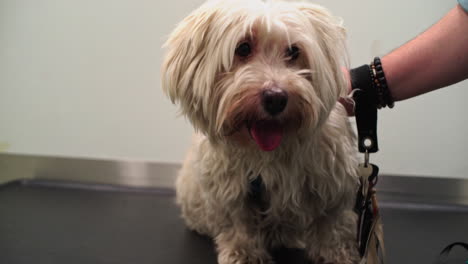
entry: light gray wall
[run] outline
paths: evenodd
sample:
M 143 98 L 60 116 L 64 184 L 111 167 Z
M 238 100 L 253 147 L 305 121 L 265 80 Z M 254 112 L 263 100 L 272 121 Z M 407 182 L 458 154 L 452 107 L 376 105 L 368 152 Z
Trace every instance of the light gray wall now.
M 180 162 L 190 141 L 191 129 L 183 118 L 176 118 L 176 110 L 162 94 L 159 82 L 159 70 L 163 54 L 162 43 L 175 24 L 203 1 L 197 0 L 162 1 L 138 0 L 0 0 L 0 151 L 13 153 Z M 379 131 L 381 152 L 371 159 L 386 173 L 430 176 L 467 177 L 468 141 L 464 138 L 468 133 L 465 101 L 468 95 L 468 83 L 464 82 L 447 89 L 399 103 L 393 110 L 379 111 Z M 371 1 L 317 0 L 343 18 L 348 31 L 352 66 L 368 63 L 374 55 L 382 55 L 402 44 L 434 23 L 455 5 L 456 1 L 422 0 Z

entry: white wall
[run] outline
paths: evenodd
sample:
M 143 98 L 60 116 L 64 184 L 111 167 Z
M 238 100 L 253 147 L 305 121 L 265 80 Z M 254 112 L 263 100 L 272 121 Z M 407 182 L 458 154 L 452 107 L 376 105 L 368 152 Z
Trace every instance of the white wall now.
M 159 70 L 163 53 L 160 45 L 176 23 L 202 2 L 201 0 L 158 1 L 146 0 L 0 0 L 0 151 L 11 153 L 36 154 L 80 157 L 130 159 L 180 162 L 189 143 L 191 128 L 183 118 L 176 119 L 176 110 L 162 94 L 159 82 Z M 400 103 L 392 110 L 379 111 L 380 153 L 371 159 L 386 173 L 412 175 L 460 177 L 467 177 L 468 141 L 464 138 L 468 133 L 467 110 L 463 102 L 468 95 L 468 82 Z M 322 4 L 344 18 L 348 30 L 352 66 L 368 63 L 375 55 L 382 55 L 402 44 L 435 22 L 455 5 L 456 1 L 421 0 L 407 1 L 356 1 L 320 0 Z

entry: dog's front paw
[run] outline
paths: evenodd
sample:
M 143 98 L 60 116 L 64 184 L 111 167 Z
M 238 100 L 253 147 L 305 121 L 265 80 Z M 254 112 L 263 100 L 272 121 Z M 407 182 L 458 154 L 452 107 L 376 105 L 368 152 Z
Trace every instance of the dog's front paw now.
M 218 255 L 218 264 L 274 264 L 273 260 L 264 246 L 261 239 L 257 237 L 245 234 L 241 231 L 234 229 L 220 234 L 214 239 L 217 245 Z
M 225 249 L 219 251 L 218 258 L 218 264 L 274 264 L 273 260 L 267 253 L 262 250 L 257 250 L 253 249 L 251 250 L 243 249 L 231 250 Z

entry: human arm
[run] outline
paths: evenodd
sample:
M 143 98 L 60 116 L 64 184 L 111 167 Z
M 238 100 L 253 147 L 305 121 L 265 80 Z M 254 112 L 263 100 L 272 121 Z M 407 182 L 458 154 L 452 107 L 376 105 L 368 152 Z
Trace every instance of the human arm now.
M 459 5 L 448 12 L 442 19 L 419 36 L 397 49 L 382 58 L 382 64 L 390 91 L 392 96 L 395 101 L 403 100 L 453 84 L 468 78 L 468 13 Z
M 403 45 L 382 58 L 382 64 L 390 93 L 395 101 L 400 101 L 453 84 L 468 78 L 468 13 L 459 4 L 451 10 L 438 22 L 414 39 Z M 344 104 L 350 114 L 353 114 L 353 107 L 348 100 L 342 99 L 339 101 Z M 344 70 L 345 75 L 348 80 L 348 90 L 351 91 L 351 79 L 348 71 Z

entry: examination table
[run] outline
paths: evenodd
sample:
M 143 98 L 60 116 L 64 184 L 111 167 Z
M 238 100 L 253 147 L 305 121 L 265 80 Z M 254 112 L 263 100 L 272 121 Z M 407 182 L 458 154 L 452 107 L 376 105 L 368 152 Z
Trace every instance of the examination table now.
M 178 165 L 164 165 L 126 162 L 81 160 L 59 158 L 0 155 L 0 173 L 19 173 L 18 177 L 10 175 L 11 180 L 0 185 L 0 264 L 49 264 L 53 263 L 68 264 L 157 264 L 205 264 L 216 263 L 216 255 L 214 246 L 210 239 L 187 230 L 180 216 L 180 212 L 174 201 L 173 181 Z M 466 191 L 468 187 L 467 181 L 457 179 L 445 180 L 434 178 L 384 176 L 380 177 L 378 194 L 384 226 L 387 264 L 418 263 L 435 263 L 441 250 L 451 242 L 468 242 L 468 207 Z M 279 249 L 273 252 L 277 263 L 307 263 L 300 249 Z M 439 263 L 454 263 L 464 264 L 468 259 L 468 251 L 455 246 L 448 256 L 441 259 Z M 147 174 L 149 181 L 135 183 L 125 178 L 127 173 L 131 177 L 143 171 Z

